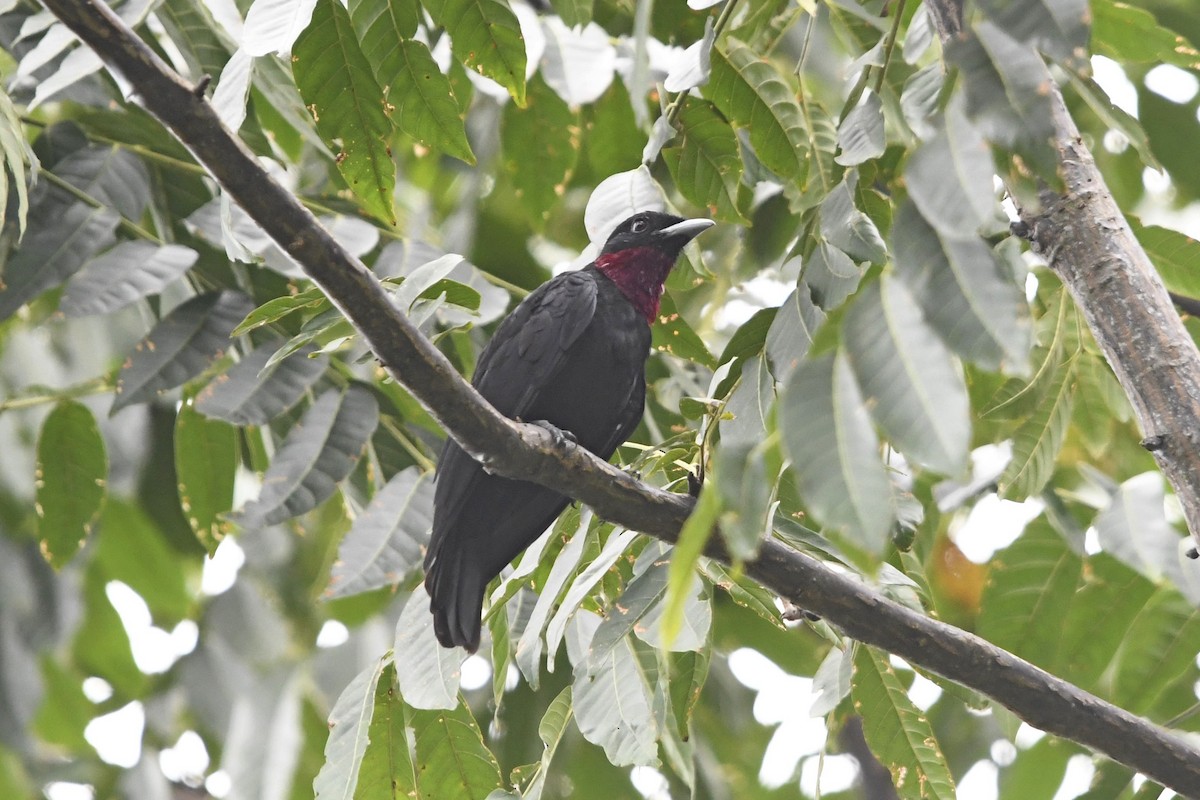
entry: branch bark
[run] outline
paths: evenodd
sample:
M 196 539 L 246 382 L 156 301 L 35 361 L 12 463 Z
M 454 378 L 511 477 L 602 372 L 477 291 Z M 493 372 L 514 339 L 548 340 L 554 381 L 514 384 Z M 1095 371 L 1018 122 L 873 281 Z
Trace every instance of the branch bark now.
M 43 0 L 46 6 L 136 88 L 145 106 L 163 121 L 229 193 L 306 271 L 364 336 L 383 363 L 427 407 L 463 447 L 499 475 L 533 480 L 589 504 L 602 517 L 673 543 L 695 500 L 651 487 L 568 442 L 557 442 L 544 429 L 507 420 L 485 402 L 391 302 L 367 268 L 343 250 L 291 194 L 273 181 L 239 140 L 224 128 L 210 105 L 155 55 L 108 7 L 94 0 Z M 1177 736 L 1053 676 L 975 636 L 896 604 L 863 584 L 773 540 L 766 541 L 757 559 L 743 565 L 748 575 L 801 607 L 818 613 L 861 642 L 880 647 L 995 699 L 1032 725 L 1093 748 L 1184 794 L 1200 797 L 1200 752 Z M 729 562 L 718 541 L 711 542 L 708 555 Z
M 1049 88 L 1059 172 L 1065 190 L 1060 193 L 1047 188 L 1039 192 L 1038 207 L 1018 208 L 1032 245 L 1067 286 L 1131 404 L 1145 443 L 1179 499 L 1194 541 L 1200 545 L 1200 352 L 1185 328 L 1158 273 L 1132 231 L 1084 143 L 1056 84 Z M 926 4 L 943 45 L 963 34 L 961 0 L 929 0 Z

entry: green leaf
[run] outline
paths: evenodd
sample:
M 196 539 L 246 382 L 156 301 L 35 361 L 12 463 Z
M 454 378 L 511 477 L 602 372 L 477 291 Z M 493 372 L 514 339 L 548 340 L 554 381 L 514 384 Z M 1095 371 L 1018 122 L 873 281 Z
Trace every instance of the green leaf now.
M 855 710 L 863 718 L 863 732 L 873 753 L 890 772 L 898 795 L 902 798 L 951 800 L 955 795 L 953 779 L 928 721 L 913 704 L 889 663 L 887 655 L 865 645 L 860 645 L 854 660 L 852 697 Z
M 83 678 L 67 670 L 54 659 L 46 655 L 41 661 L 44 694 L 33 725 L 40 740 L 76 751 L 86 751 L 89 746 L 84 736 L 84 730 L 95 714 L 93 705 L 82 691 Z
M 920 304 L 926 319 L 953 351 L 987 369 L 1023 373 L 1028 370 L 1031 330 L 1028 305 L 1021 289 L 1014 283 L 1009 268 L 977 237 L 952 237 L 939 234 L 922 216 L 914 204 L 906 202 L 901 205 L 891 228 L 897 273 Z
M 394 665 L 387 662 L 379 676 L 374 696 L 374 705 L 367 732 L 368 741 L 359 766 L 357 782 L 353 796 L 357 800 L 396 800 L 412 796 L 417 786 L 417 776 L 409 748 L 406 725 L 406 709 L 397 689 Z
M 674 300 L 668 291 L 661 296 L 658 319 L 651 328 L 652 336 L 652 348 L 659 352 L 664 352 L 693 362 L 712 369 L 717 363 L 703 341 L 687 321 L 678 311 Z
M 1196 269 L 1200 261 L 1200 242 L 1182 233 L 1159 226 L 1144 226 L 1133 224 L 1133 231 L 1155 265 L 1167 288 L 1172 291 L 1189 297 L 1200 298 L 1200 269 Z
M 207 6 L 184 0 L 165 0 L 155 10 L 156 15 L 163 25 L 171 40 L 179 49 L 194 76 L 203 75 L 218 76 L 230 58 L 230 49 L 220 32 L 222 28 L 218 26 Z
M 551 5 L 568 27 L 582 26 L 586 25 L 592 21 L 594 0 L 552 0 Z
M 836 163 L 846 166 L 855 166 L 879 157 L 884 153 L 886 145 L 884 120 L 882 102 L 877 94 L 867 89 L 859 105 L 848 113 L 838 129 L 838 142 L 841 152 L 835 159 Z
M 1033 412 L 1015 432 L 1013 438 L 1013 457 L 998 481 L 1002 496 L 1009 499 L 1023 499 L 1038 494 L 1050 479 L 1058 453 L 1062 446 L 1070 422 L 1074 390 L 1075 359 L 1069 358 L 1055 363 L 1047 380 L 1042 399 Z
M 1166 519 L 1164 508 L 1164 492 L 1161 472 L 1153 471 L 1136 475 L 1124 481 L 1113 495 L 1109 506 L 1096 515 L 1093 523 L 1102 550 L 1157 583 L 1168 576 L 1179 588 L 1187 582 L 1179 563 L 1181 535 Z
M 193 605 L 194 589 L 189 588 L 187 571 L 197 565 L 183 558 L 155 523 L 139 506 L 117 498 L 108 498 L 101 513 L 95 558 L 96 563 L 103 568 L 105 579 L 122 581 L 136 591 L 146 602 L 156 623 L 161 627 L 169 628 L 187 616 Z
M 763 59 L 754 49 L 730 36 L 711 52 L 711 76 L 703 92 L 727 118 L 747 130 L 756 155 L 768 168 L 787 181 L 802 183 L 806 175 L 808 140 L 796 94 L 771 62 Z
M 267 325 L 274 323 L 297 311 L 308 310 L 318 313 L 330 309 L 331 305 L 321 289 L 315 285 L 304 291 L 273 298 L 251 311 L 232 332 L 232 336 L 241 336 Z
M 25 304 L 46 290 L 57 286 L 77 272 L 92 255 L 112 243 L 119 216 L 110 208 L 91 208 L 79 202 L 62 209 L 58 218 L 51 223 L 31 225 L 18 248 L 9 257 L 0 278 L 0 322 L 10 317 Z
M 302 347 L 292 355 L 267 365 L 279 348 L 278 340 L 257 348 L 215 378 L 196 395 L 194 408 L 203 415 L 242 426 L 264 425 L 296 404 L 326 372 L 330 358 L 324 354 L 317 354 L 314 346 Z
M 822 239 L 811 252 L 803 267 L 801 286 L 797 291 L 809 294 L 817 312 L 831 311 L 839 307 L 858 287 L 864 271 L 849 255 Z
M 382 91 L 375 79 L 370 64 L 360 48 L 348 12 L 337 0 L 318 0 L 310 24 L 295 41 L 292 53 L 292 68 L 297 86 L 322 138 L 334 153 L 336 165 L 352 191 L 367 211 L 387 224 L 395 225 L 394 199 L 395 171 L 389 144 L 393 128 Z
M 711 660 L 711 649 L 706 647 L 696 651 L 686 651 L 671 654 L 669 658 L 670 669 L 669 688 L 672 709 L 679 737 L 684 741 L 688 741 L 690 737 L 690 724 L 694 710 L 700 698 L 703 687 L 707 679 Z
M 1105 90 L 1091 77 L 1083 77 L 1072 72 L 1070 76 L 1072 86 L 1104 124 L 1124 135 L 1135 149 L 1145 165 L 1158 170 L 1163 168 L 1151 148 L 1147 133 L 1138 119 L 1112 102 Z
M 687 97 L 678 118 L 678 135 L 662 153 L 681 194 L 694 204 L 708 209 L 711 214 L 719 219 L 747 224 L 741 194 L 742 165 L 736 134 L 711 103 Z
M 355 797 L 361 766 L 368 748 L 370 730 L 375 710 L 377 686 L 388 662 L 382 659 L 365 668 L 342 690 L 329 716 L 330 733 L 325 747 L 325 762 L 313 783 L 315 800 L 350 800 Z
M 808 352 L 817 331 L 823 323 L 826 315 L 814 302 L 806 287 L 798 287 L 792 291 L 772 319 L 766 340 L 766 351 L 772 374 L 780 384 L 786 383 L 792 372 Z
M 638 654 L 636 640 L 631 637 L 622 637 L 601 654 L 594 652 L 576 667 L 573 688 L 574 705 L 577 724 L 585 739 L 604 748 L 608 761 L 615 766 L 656 763 L 658 728 L 653 707 L 652 683 Z
M 393 476 L 386 486 L 376 494 L 366 509 L 359 515 L 339 546 L 338 559 L 334 564 L 326 597 L 343 597 L 399 583 L 421 564 L 432 523 L 432 476 L 412 466 Z
M 995 644 L 1044 668 L 1050 669 L 1058 662 L 1066 618 L 1064 611 L 1070 607 L 1081 580 L 1083 562 L 1080 556 L 1070 551 L 1044 518 L 1039 518 L 1030 524 L 1016 541 L 997 555 L 991 567 L 980 605 L 978 633 Z
M 413 38 L 419 21 L 420 7 L 414 0 L 390 0 L 386 2 L 355 1 L 350 4 L 349 13 L 365 56 L 392 109 L 391 118 L 400 130 L 428 147 L 437 148 L 469 164 L 476 162 L 466 137 L 462 113 L 449 79 L 438 68 L 426 44 Z
M 1086 59 L 1091 14 L 1087 0 L 980 0 L 979 5 L 988 18 L 1007 33 L 1021 42 L 1031 42 L 1044 52 L 1058 60 L 1081 62 Z
M 993 180 L 995 169 L 990 150 L 981 135 L 965 116 L 960 102 L 953 102 L 946 113 L 944 126 L 935 137 L 917 149 L 910 157 L 905 170 L 905 181 L 910 197 L 927 221 L 941 233 L 948 235 L 972 235 L 993 218 L 995 211 Z
M 971 432 L 967 391 L 962 376 L 948 350 L 925 321 L 918 306 L 901 281 L 887 275 L 862 291 L 844 320 L 844 338 L 847 357 L 873 416 L 901 452 L 911 459 L 945 474 L 958 475 L 966 468 Z
M 1176 592 L 1168 588 L 1160 588 L 1126 630 L 1115 664 L 1113 701 L 1121 707 L 1138 714 L 1146 713 L 1174 682 L 1182 677 L 1194 675 L 1196 654 L 1200 649 L 1200 613 Z
M 718 562 L 705 559 L 700 561 L 700 568 L 704 575 L 711 581 L 712 585 L 725 591 L 734 603 L 751 611 L 780 630 L 787 629 L 775 605 L 775 597 L 771 592 L 743 575 L 735 575 Z
M 857 172 L 851 170 L 842 182 L 832 190 L 820 206 L 820 228 L 824 239 L 859 262 L 868 261 L 874 264 L 880 264 L 887 260 L 887 250 L 877 227 L 869 217 L 855 206 L 854 199 L 858 177 Z
M 191 267 L 198 257 L 197 251 L 178 245 L 161 245 L 145 241 L 132 241 L 120 243 L 88 263 L 69 281 L 60 304 L 60 310 L 67 318 L 110 313 L 149 295 L 157 294 Z
M 984 136 L 993 142 L 1019 152 L 1043 175 L 1054 175 L 1058 156 L 1053 144 L 1054 132 L 1050 90 L 1053 80 L 1040 56 L 1031 46 L 1021 44 L 991 22 L 984 21 L 974 26 L 974 35 L 959 37 L 946 47 L 947 58 L 961 68 L 965 84 L 968 116 L 980 126 Z
M 1095 52 L 1121 62 L 1165 63 L 1188 69 L 1200 68 L 1200 53 L 1186 38 L 1167 28 L 1160 25 L 1151 11 L 1128 3 L 1111 0 L 1093 0 L 1090 5 L 1093 16 L 1092 39 Z
M 239 462 L 239 443 L 237 429 L 225 422 L 207 419 L 190 404 L 183 404 L 177 413 L 174 439 L 175 467 L 181 508 L 197 538 L 211 556 L 228 530 L 228 524 L 219 517 L 232 508 L 236 470 Z
M 1154 594 L 1156 588 L 1143 577 L 1106 554 L 1100 553 L 1088 559 L 1081 584 L 1065 614 L 1057 661 L 1052 671 L 1084 689 L 1092 689 L 1108 671 L 1114 657 L 1138 615 Z
M 250 310 L 250 299 L 239 292 L 226 290 L 196 296 L 175 308 L 152 329 L 136 346 L 120 370 L 112 414 L 132 404 L 149 401 L 166 390 L 179 386 L 202 372 L 223 355 L 235 326 Z
M 635 531 L 618 530 L 611 533 L 597 557 L 578 573 L 570 586 L 565 593 L 554 615 L 546 626 L 545 638 L 549 652 L 556 652 L 565 632 L 569 620 L 595 586 L 599 583 L 638 536 Z
M 496 758 L 486 746 L 476 721 L 464 703 L 451 711 L 410 709 L 408 716 L 414 735 L 416 773 L 418 777 L 418 797 L 424 800 L 441 800 L 445 798 L 465 798 L 469 800 L 483 800 L 490 792 L 503 784 Z
M 669 546 L 652 543 L 643 553 L 638 562 L 645 570 L 632 580 L 615 602 L 591 639 L 586 663 L 595 665 L 597 670 L 611 669 L 614 663 L 610 655 L 612 651 L 626 641 L 637 625 L 666 593 L 670 572 L 668 558 L 662 554 Z
M 534 772 L 520 796 L 524 800 L 539 800 L 542 796 L 552 760 L 573 715 L 571 687 L 567 686 L 551 702 L 538 726 L 538 734 L 544 746 L 541 759 L 537 764 Z
M 506 88 L 519 105 L 524 105 L 526 88 L 526 56 L 525 45 L 517 18 L 506 3 L 499 0 L 428 0 L 423 5 L 435 22 L 445 28 L 451 38 L 452 53 L 466 68 L 490 78 Z
M 684 610 L 688 596 L 694 592 L 693 582 L 695 578 L 696 567 L 721 509 L 721 495 L 712 485 L 705 491 L 701 491 L 699 499 L 684 524 L 671 556 L 661 622 L 661 637 L 665 647 L 669 648 L 682 628 Z
M 860 392 L 844 355 L 839 354 L 801 363 L 792 374 L 781 399 L 779 424 L 804 502 L 827 525 L 841 529 L 860 546 L 873 553 L 881 553 L 888 541 L 888 535 L 894 515 L 888 478 L 878 455 L 879 446 Z
M 462 648 L 443 648 L 435 637 L 427 594 L 419 590 L 409 595 L 396 625 L 394 650 L 398 684 L 406 703 L 412 707 L 424 709 L 452 709 L 457 706 L 462 663 L 468 655 Z
M 29 207 L 29 198 L 26 169 L 27 165 L 35 170 L 39 165 L 26 141 L 20 117 L 8 94 L 0 88 L 0 152 L 4 161 L 0 166 L 0 218 L 8 218 L 9 185 L 8 176 L 12 177 L 12 188 L 18 203 L 17 218 L 19 235 L 23 236 L 26 229 Z
M 293 428 L 280 446 L 263 478 L 263 486 L 258 498 L 227 517 L 245 528 L 252 529 L 279 523 L 313 509 L 333 495 L 339 482 L 351 472 L 378 423 L 378 404 L 370 390 L 352 384 L 344 393 L 331 389 L 322 394 Z
M 573 110 L 538 77 L 529 84 L 525 108 L 509 103 L 504 110 L 500 136 L 504 157 L 504 165 L 522 207 L 538 229 L 544 227 L 552 209 L 561 202 L 577 160 L 581 133 L 579 113 Z
M 92 412 L 80 403 L 68 400 L 59 403 L 46 418 L 38 438 L 37 453 L 37 483 L 36 506 L 38 518 L 38 535 L 43 556 L 56 568 L 61 568 L 71 559 L 91 532 L 105 496 L 108 464 L 104 441 Z
M 368 0 L 350 0 L 348 7 L 349 13 L 364 54 L 373 66 L 381 84 L 386 85 L 390 77 L 398 68 L 398 46 L 401 41 L 411 39 L 417 34 L 421 16 L 421 9 L 417 0 L 388 0 L 384 2 L 372 2 Z

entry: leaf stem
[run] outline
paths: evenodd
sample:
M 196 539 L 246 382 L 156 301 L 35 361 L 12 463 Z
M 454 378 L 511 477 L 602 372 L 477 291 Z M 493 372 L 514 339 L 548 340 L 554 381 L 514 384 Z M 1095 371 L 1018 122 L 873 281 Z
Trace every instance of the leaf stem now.
M 48 182 L 64 191 L 76 199 L 93 208 L 102 209 L 110 207 L 104 203 L 48 170 L 43 170 L 39 174 L 45 178 Z M 120 214 L 118 224 L 140 238 L 160 245 L 164 244 L 162 239 Z
M 898 34 L 899 26 L 904 14 L 906 4 L 906 0 L 899 0 L 893 18 L 891 27 L 885 42 L 884 62 L 878 69 L 875 77 L 874 92 L 878 95 L 882 88 L 886 71 L 892 57 Z

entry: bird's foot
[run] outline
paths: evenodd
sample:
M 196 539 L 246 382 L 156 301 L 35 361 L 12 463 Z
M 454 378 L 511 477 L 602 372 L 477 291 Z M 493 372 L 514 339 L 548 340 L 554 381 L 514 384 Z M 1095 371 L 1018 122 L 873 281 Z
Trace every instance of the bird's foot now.
M 568 430 L 563 429 L 546 420 L 531 420 L 527 423 L 543 429 L 550 433 L 553 439 L 555 446 L 560 447 L 567 441 L 573 444 L 578 444 L 577 438 L 573 433 Z

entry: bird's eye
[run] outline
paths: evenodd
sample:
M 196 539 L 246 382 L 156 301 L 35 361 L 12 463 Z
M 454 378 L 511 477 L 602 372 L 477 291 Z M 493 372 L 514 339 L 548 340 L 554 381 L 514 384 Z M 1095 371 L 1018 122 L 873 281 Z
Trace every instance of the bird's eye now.
M 647 221 L 643 219 L 636 219 L 631 225 L 630 229 L 632 233 L 639 233 L 645 231 L 648 225 Z

